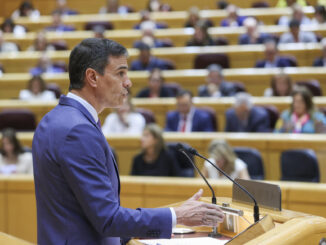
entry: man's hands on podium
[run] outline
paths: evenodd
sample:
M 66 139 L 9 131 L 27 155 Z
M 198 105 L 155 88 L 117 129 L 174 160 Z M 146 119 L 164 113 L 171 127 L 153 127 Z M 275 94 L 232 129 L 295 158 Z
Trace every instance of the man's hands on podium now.
M 176 215 L 177 220 L 177 224 L 189 226 L 217 226 L 217 224 L 223 222 L 224 218 L 224 214 L 220 208 L 217 205 L 201 202 L 197 200 L 203 195 L 203 191 L 201 188 L 197 193 L 180 206 L 174 208 Z

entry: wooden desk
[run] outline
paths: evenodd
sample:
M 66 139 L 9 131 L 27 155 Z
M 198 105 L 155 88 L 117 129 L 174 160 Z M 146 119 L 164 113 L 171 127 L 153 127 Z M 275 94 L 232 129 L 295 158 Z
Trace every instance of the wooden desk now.
M 196 178 L 177 178 L 141 177 L 121 176 L 121 205 L 128 208 L 139 208 L 137 207 L 151 208 L 169 204 L 186 200 L 196 192 L 200 188 L 204 188 L 204 196 L 210 196 L 210 192 L 203 180 Z M 0 198 L 5 201 L 0 202 L 0 213 L 6 214 L 1 220 L 2 225 L 1 230 L 7 233 L 32 242 L 36 243 L 36 209 L 33 176 L 0 176 Z M 282 192 L 282 204 L 284 209 L 289 209 L 326 217 L 325 207 L 326 203 L 326 184 L 286 182 L 272 182 L 281 186 Z M 231 183 L 225 181 L 209 180 L 219 197 L 231 197 L 232 193 Z M 282 218 L 280 212 L 270 211 L 282 224 L 286 219 Z M 247 206 L 243 209 L 250 212 L 253 207 Z M 218 198 L 219 203 L 226 198 Z M 261 213 L 266 213 L 266 210 L 262 208 Z
M 229 46 L 195 47 L 185 47 L 159 48 L 153 49 L 152 54 L 160 58 L 173 60 L 176 65 L 176 69 L 189 69 L 193 68 L 194 59 L 198 54 L 207 53 L 223 53 L 228 55 L 231 68 L 243 68 L 254 67 L 256 61 L 264 57 L 264 45 L 231 45 Z M 34 67 L 37 63 L 42 54 L 39 52 L 27 52 L 0 54 L 0 63 L 2 63 L 6 72 L 11 73 L 28 72 L 30 68 Z M 298 66 L 311 66 L 315 58 L 320 56 L 321 52 L 321 48 L 320 44 L 309 44 L 286 44 L 278 46 L 281 54 L 286 54 L 295 56 L 298 61 Z M 70 51 L 52 51 L 47 54 L 54 61 L 63 61 L 68 63 L 69 55 Z M 134 49 L 129 49 L 129 64 L 138 57 L 138 50 Z
M 148 109 L 153 111 L 155 114 L 156 121 L 161 127 L 165 127 L 165 118 L 168 111 L 176 109 L 176 100 L 173 98 L 160 98 L 146 99 L 135 98 L 132 100 L 135 107 Z M 219 131 L 223 131 L 225 124 L 225 113 L 227 109 L 231 108 L 234 103 L 234 97 L 225 97 L 223 98 L 194 98 L 194 105 L 197 107 L 210 107 L 215 110 L 218 121 Z M 0 100 L 0 111 L 11 108 L 23 108 L 31 110 L 35 114 L 38 121 L 58 103 L 56 102 L 28 102 L 16 100 Z M 290 107 L 291 99 L 290 97 L 253 97 L 253 103 L 258 106 L 261 105 L 273 105 L 281 112 Z M 320 108 L 322 107 L 326 107 L 326 97 L 315 97 L 314 100 L 316 106 Z M 107 116 L 112 110 L 110 109 L 105 109 L 99 116 L 103 123 Z
M 207 150 L 210 143 L 213 139 L 225 139 L 233 146 L 242 146 L 255 148 L 259 150 L 262 156 L 264 163 L 265 179 L 270 180 L 280 180 L 281 176 L 280 163 L 280 154 L 285 150 L 291 149 L 310 148 L 315 151 L 318 159 L 321 177 L 321 182 L 326 182 L 326 154 L 325 135 L 307 135 L 260 133 L 164 133 L 164 139 L 168 142 L 185 142 L 197 149 L 202 155 L 207 155 Z M 140 135 L 133 135 L 135 136 L 117 134 L 107 136 L 108 141 L 115 150 L 117 154 L 118 158 L 120 174 L 125 175 L 130 174 L 132 161 L 133 157 L 140 152 L 141 146 Z M 31 146 L 33 133 L 20 133 L 19 138 L 25 146 Z M 202 166 L 203 162 L 199 159 L 196 161 Z
M 267 68 L 263 69 L 249 68 L 241 69 L 226 69 L 223 71 L 225 79 L 229 81 L 239 81 L 243 82 L 248 92 L 255 96 L 262 96 L 266 88 L 270 87 L 270 81 L 273 75 L 280 73 L 282 69 L 274 68 Z M 198 87 L 206 83 L 207 70 L 190 70 L 182 70 L 162 71 L 166 82 L 177 82 L 183 88 L 192 91 L 193 95 L 197 95 Z M 19 91 L 26 88 L 27 82 L 31 77 L 29 73 L 5 73 L 0 79 L 0 99 L 9 99 L 18 98 L 19 94 Z M 282 71 L 289 74 L 293 81 L 312 79 L 318 80 L 324 93 L 326 92 L 326 70 L 322 67 L 300 67 L 296 68 L 286 68 Z M 136 96 L 139 91 L 148 85 L 148 79 L 149 73 L 142 71 L 138 72 L 129 71 L 128 74 L 133 84 L 131 89 L 132 95 Z M 69 82 L 69 78 L 67 73 L 54 75 L 48 74 L 43 75 L 43 77 L 47 83 L 55 83 L 60 86 L 62 93 L 66 94 L 68 92 Z
M 197 6 L 201 9 L 216 9 L 216 1 L 206 0 L 200 1 L 196 0 L 180 1 L 166 0 L 163 2 L 168 4 L 172 7 L 174 11 L 187 10 L 191 6 Z M 97 13 L 101 7 L 105 5 L 105 2 L 101 0 L 92 1 L 90 5 L 88 0 L 71 0 L 67 3 L 69 7 L 78 10 L 81 14 Z M 51 0 L 34 0 L 33 3 L 35 8 L 36 8 L 40 11 L 42 15 L 49 15 L 55 7 L 55 3 Z M 0 12 L 0 16 L 6 17 L 10 15 L 21 4 L 21 0 L 3 0 L 2 4 L 3 8 L 1 8 Z M 137 11 L 141 10 L 146 8 L 148 1 L 146 0 L 131 1 L 129 0 L 121 0 L 120 3 L 122 5 L 128 5 L 133 7 Z M 228 3 L 233 3 L 242 8 L 250 8 L 254 2 L 258 2 L 255 0 L 244 1 L 240 0 L 229 0 Z M 276 6 L 277 0 L 267 0 L 267 1 L 271 7 Z M 317 5 L 317 0 L 312 0 L 308 2 L 313 6 Z
M 112 23 L 115 30 L 128 29 L 132 29 L 140 20 L 140 13 L 131 13 L 126 15 L 116 14 L 86 14 L 75 16 L 66 16 L 63 18 L 63 22 L 68 25 L 73 25 L 78 30 L 84 30 L 86 23 L 94 21 L 109 21 Z M 269 8 L 258 11 L 255 9 L 248 9 L 243 9 L 239 10 L 239 15 L 244 16 L 251 16 L 255 17 L 266 25 L 275 25 L 280 17 L 286 15 L 291 15 L 291 8 Z M 174 11 L 172 12 L 156 12 L 151 14 L 152 19 L 157 21 L 166 23 L 169 28 L 183 28 L 188 16 L 187 11 Z M 25 17 L 18 18 L 15 23 L 25 26 L 30 31 L 38 31 L 43 29 L 46 27 L 51 25 L 52 21 L 52 16 L 42 16 L 35 20 Z M 199 13 L 201 17 L 210 19 L 216 27 L 220 26 L 221 21 L 228 16 L 226 10 L 203 10 Z M 314 12 L 314 8 L 310 6 L 303 9 L 306 16 L 312 19 Z
M 194 28 L 172 28 L 168 29 L 158 30 L 155 33 L 157 38 L 170 39 L 173 43 L 175 47 L 184 47 L 186 43 L 192 36 L 194 32 Z M 93 31 L 79 31 L 59 33 L 53 32 L 48 32 L 47 37 L 49 41 L 65 40 L 69 49 L 71 49 L 81 41 L 86 38 L 93 37 Z M 110 31 L 106 31 L 104 35 L 107 38 L 112 39 L 122 44 L 128 48 L 132 48 L 135 41 L 141 39 L 141 31 L 137 30 L 114 30 Z M 238 45 L 238 40 L 240 35 L 246 32 L 245 27 L 234 27 L 230 28 L 220 27 L 214 27 L 209 29 L 209 33 L 214 37 L 224 37 L 229 40 L 229 45 Z M 5 40 L 17 43 L 22 50 L 27 50 L 33 43 L 36 36 L 36 32 L 31 32 L 22 37 L 17 37 L 12 34 L 5 34 Z M 272 34 L 278 36 L 287 31 L 288 27 L 278 26 L 261 26 L 261 31 L 263 32 Z M 307 26 L 303 27 L 303 30 L 314 32 L 322 36 L 326 36 L 326 25 L 317 26 Z

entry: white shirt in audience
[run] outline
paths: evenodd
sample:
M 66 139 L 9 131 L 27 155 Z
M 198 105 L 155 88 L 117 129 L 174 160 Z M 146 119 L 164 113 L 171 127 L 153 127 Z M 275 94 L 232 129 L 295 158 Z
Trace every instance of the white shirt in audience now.
M 6 162 L 6 161 L 2 154 L 0 154 L 0 174 L 33 174 L 33 164 L 32 153 L 30 152 L 26 152 L 18 155 L 17 163 L 10 163 Z
M 15 43 L 11 42 L 3 42 L 1 46 L 0 44 L 0 52 L 17 52 L 19 51 L 18 47 Z
M 120 119 L 119 118 L 117 113 L 112 113 L 108 115 L 102 127 L 103 134 L 120 133 L 137 134 L 141 134 L 145 126 L 145 120 L 143 116 L 139 113 L 135 112 L 130 112 L 127 116 L 126 120 L 128 124 L 128 126 L 122 123 Z
M 47 90 L 44 91 L 36 95 L 34 94 L 29 90 L 25 89 L 26 90 L 21 90 L 19 95 L 19 99 L 23 100 L 36 101 L 47 101 L 56 100 L 56 97 L 54 92 Z
M 233 179 L 234 179 L 240 176 L 240 174 L 243 170 L 247 168 L 247 164 L 240 159 L 238 157 L 235 161 L 235 168 L 233 172 L 228 175 Z M 224 176 L 219 174 L 219 173 L 209 162 L 205 161 L 204 166 L 206 169 L 208 174 L 208 178 L 221 179 L 228 179 Z M 210 161 L 214 163 L 216 161 L 212 158 L 209 158 Z

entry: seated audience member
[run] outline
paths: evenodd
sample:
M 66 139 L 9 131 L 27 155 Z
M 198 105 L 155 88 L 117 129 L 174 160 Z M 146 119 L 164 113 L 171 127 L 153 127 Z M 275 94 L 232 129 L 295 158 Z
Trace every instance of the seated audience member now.
M 257 61 L 255 67 L 258 68 L 273 68 L 277 67 L 281 68 L 285 67 L 289 67 L 293 66 L 291 61 L 290 58 L 280 56 L 278 53 L 277 43 L 272 39 L 265 42 L 265 50 L 264 55 L 265 53 L 265 59 Z
M 142 10 L 140 13 L 141 17 L 140 22 L 133 27 L 133 29 L 143 29 L 142 26 L 145 25 L 151 25 L 157 29 L 163 29 L 167 28 L 167 25 L 164 23 L 157 22 L 151 19 L 150 14 L 150 12 L 146 10 Z
M 244 20 L 243 24 L 246 28 L 246 33 L 241 35 L 240 35 L 238 43 L 242 45 L 245 44 L 261 44 L 265 42 L 267 40 L 271 38 L 272 37 L 268 34 L 264 33 L 260 33 L 258 26 L 258 23 L 256 19 L 252 17 L 248 17 Z
M 216 64 L 212 64 L 207 67 L 208 73 L 206 80 L 207 84 L 205 85 L 201 85 L 198 89 L 198 95 L 201 97 L 215 97 L 232 96 L 236 94 L 236 90 L 233 84 L 230 82 L 225 81 L 224 78 L 223 74 L 222 67 Z
M 312 95 L 309 90 L 303 87 L 298 86 L 294 90 L 292 94 L 292 100 L 291 109 L 283 111 L 279 119 L 276 124 L 275 132 L 288 133 L 325 133 L 326 118 L 323 113 L 319 112 L 315 107 L 313 102 Z
M 139 48 L 142 44 L 143 43 L 147 44 L 150 48 L 156 48 L 165 47 L 168 42 L 172 45 L 172 43 L 173 42 L 169 41 L 158 39 L 154 36 L 154 32 L 155 26 L 154 26 L 150 23 L 148 23 L 142 26 L 142 36 L 140 40 L 134 42 L 133 47 L 135 48 Z
M 130 70 L 135 71 L 146 70 L 150 71 L 155 68 L 158 68 L 162 70 L 169 69 L 170 64 L 168 61 L 157 58 L 151 55 L 151 51 L 150 47 L 146 44 L 145 43 L 141 43 L 138 48 L 139 52 L 139 56 L 137 60 L 134 60 L 131 64 Z
M 46 33 L 43 31 L 42 31 L 38 33 L 35 40 L 34 41 L 33 45 L 28 48 L 28 51 L 54 51 L 55 49 L 55 47 L 53 45 L 49 44 L 46 37 Z
M 226 18 L 221 21 L 221 26 L 226 27 L 238 26 L 242 26 L 244 21 L 246 18 L 246 17 L 238 15 L 238 7 L 232 4 L 231 4 L 226 7 L 227 14 L 227 18 Z
M 234 107 L 227 110 L 226 113 L 226 121 L 225 126 L 226 124 L 225 132 L 266 132 L 270 131 L 270 123 L 268 114 L 264 108 L 258 107 L 253 106 L 250 95 L 246 93 L 242 92 L 235 95 L 235 103 Z
M 296 3 L 297 4 L 303 7 L 306 6 L 307 6 L 306 0 L 278 0 L 277 5 L 276 3 L 276 7 L 282 8 L 287 7 L 289 7 Z
M 102 25 L 96 25 L 92 28 L 94 35 L 94 37 L 97 38 L 105 38 L 105 35 L 104 34 L 106 30 L 105 29 Z
M 12 129 L 7 128 L 2 131 L 1 145 L 0 154 L 0 174 L 7 174 L 5 175 L 14 174 L 33 174 L 33 161 L 31 152 L 25 152 L 18 139 L 17 139 L 15 131 Z
M 154 68 L 151 72 L 149 78 L 149 86 L 141 90 L 137 95 L 138 98 L 149 98 L 168 97 L 174 97 L 174 93 L 168 88 L 164 86 L 164 79 L 162 75 L 162 73 L 160 69 Z
M 192 96 L 191 92 L 182 90 L 178 93 L 176 97 L 176 104 L 177 110 L 168 112 L 166 119 L 166 126 L 165 131 L 191 132 L 210 132 L 214 131 L 214 126 L 209 113 L 201 109 L 194 107 L 192 101 Z
M 31 74 L 34 76 L 40 75 L 44 73 L 62 73 L 66 72 L 64 68 L 60 66 L 55 66 L 52 62 L 50 58 L 45 54 L 43 54 L 39 60 L 37 66 L 33 68 L 30 70 L 30 74 Z
M 295 20 L 291 20 L 289 24 L 290 31 L 285 33 L 281 35 L 279 42 L 280 43 L 304 43 L 317 42 L 317 40 L 316 35 L 312 32 L 305 32 L 300 30 L 300 25 L 299 21 Z
M 302 8 L 303 7 L 298 4 L 293 4 L 291 7 L 292 15 L 290 16 L 282 16 L 278 21 L 278 25 L 285 26 L 289 26 L 289 22 L 293 19 L 298 21 L 300 25 L 311 25 L 312 23 L 312 21 L 306 16 L 305 15 Z
M 58 12 L 62 15 L 77 15 L 78 13 L 78 11 L 71 9 L 67 6 L 67 1 L 65 0 L 56 0 L 56 7 L 53 12 Z
M 12 33 L 16 36 L 24 36 L 26 32 L 26 28 L 20 25 L 16 25 L 12 19 L 7 17 L 1 25 L 1 29 L 3 32 L 4 33 Z
M 46 89 L 46 84 L 44 80 L 43 80 L 41 76 L 33 76 L 29 81 L 26 89 L 20 91 L 19 98 L 21 100 L 36 101 L 34 100 L 41 101 L 47 101 L 56 100 L 56 97 L 54 92 L 47 90 Z
M 11 16 L 12 19 L 16 19 L 20 17 L 30 17 L 31 19 L 35 19 L 39 17 L 40 17 L 40 12 L 36 9 L 35 9 L 30 1 L 24 1 L 20 4 L 19 8 L 14 11 Z
M 208 151 L 209 153 L 209 160 L 226 173 L 233 179 L 237 178 L 246 179 L 250 179 L 250 177 L 247 168 L 247 164 L 237 157 L 235 153 L 229 144 L 224 140 L 213 140 L 210 144 Z M 206 178 L 223 179 L 228 179 L 214 168 L 209 162 L 205 161 L 204 166 L 202 170 L 203 174 Z
M 179 170 L 176 159 L 172 155 L 167 149 L 164 141 L 161 128 L 155 124 L 149 124 L 144 128 L 141 140 L 141 153 L 135 156 L 133 160 L 132 165 L 131 175 L 156 176 L 178 176 Z
M 192 27 L 194 28 L 199 20 L 203 20 L 204 21 L 206 26 L 208 27 L 212 27 L 213 25 L 212 21 L 211 21 L 207 19 L 202 19 L 200 16 L 200 11 L 198 7 L 194 6 L 192 6 L 188 11 L 188 18 L 185 24 L 184 23 L 184 27 Z
M 271 87 L 266 89 L 264 92 L 264 96 L 266 97 L 277 96 L 290 96 L 292 93 L 292 81 L 290 76 L 284 73 L 279 73 L 281 74 L 274 75 L 271 80 Z
M 45 29 L 46 31 L 57 32 L 74 31 L 75 29 L 74 27 L 67 25 L 64 24 L 62 20 L 62 15 L 60 11 L 57 10 L 52 12 L 52 22 L 51 26 L 46 27 Z
M 135 111 L 130 96 L 121 107 L 117 108 L 114 112 L 108 115 L 102 127 L 102 131 L 104 135 L 115 133 L 139 134 L 142 132 L 145 126 L 145 120 L 143 116 L 139 113 Z
M 6 42 L 4 39 L 3 33 L 0 29 L 0 53 L 5 52 L 18 52 L 19 50 L 18 46 L 15 43 L 11 42 Z
M 322 67 L 326 66 L 326 38 L 323 38 L 320 43 L 321 43 L 322 47 L 322 56 L 318 58 L 315 59 L 313 65 L 313 66 L 318 67 Z
M 171 5 L 165 4 L 167 3 L 162 3 L 162 1 L 160 0 L 148 0 L 147 9 L 148 11 L 153 12 L 165 12 L 170 11 L 172 10 L 170 6 Z
M 101 7 L 99 11 L 100 14 L 105 14 L 114 13 L 125 14 L 133 12 L 133 10 L 128 6 L 124 6 L 119 4 L 119 0 L 107 0 L 106 2 L 106 6 Z
M 312 24 L 315 25 L 325 24 L 326 22 L 326 10 L 325 6 L 321 5 L 317 5 L 315 8 L 314 18 L 312 20 Z
M 186 46 L 211 46 L 215 44 L 214 41 L 208 32 L 208 28 L 204 20 L 201 20 L 196 23 L 194 32 L 193 37 L 189 40 L 187 41 Z

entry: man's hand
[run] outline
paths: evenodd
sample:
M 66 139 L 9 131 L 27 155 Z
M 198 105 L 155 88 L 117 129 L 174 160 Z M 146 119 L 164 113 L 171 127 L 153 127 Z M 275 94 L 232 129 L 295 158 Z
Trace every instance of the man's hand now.
M 223 222 L 224 218 L 224 214 L 220 208 L 217 205 L 201 202 L 197 200 L 203 195 L 203 190 L 201 189 L 189 199 L 182 205 L 179 207 L 174 208 L 176 214 L 177 220 L 177 224 L 180 224 L 188 226 L 217 226 L 217 224 Z

